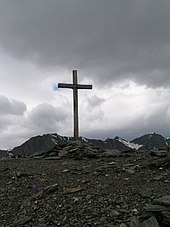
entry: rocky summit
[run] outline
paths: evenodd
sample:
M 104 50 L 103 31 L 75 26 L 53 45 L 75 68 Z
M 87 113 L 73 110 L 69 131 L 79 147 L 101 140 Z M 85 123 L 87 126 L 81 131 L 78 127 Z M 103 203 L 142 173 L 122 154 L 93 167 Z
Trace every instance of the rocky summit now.
M 33 154 L 30 158 L 17 158 L 1 157 L 0 162 L 0 226 L 4 227 L 25 226 L 29 227 L 34 226 L 89 227 L 99 226 L 100 227 L 170 227 L 170 150 L 137 151 L 131 150 L 127 152 L 114 150 L 104 150 L 84 141 L 73 141 L 67 144 L 61 144 L 42 152 Z
M 108 155 L 107 154 L 107 151 L 87 142 L 83 141 L 72 141 L 69 143 L 65 144 L 58 146 L 60 145 L 57 145 L 51 149 L 48 150 L 48 151 L 37 153 L 31 156 L 31 157 L 36 158 L 40 158 L 38 159 L 44 158 L 47 160 L 62 158 L 71 158 L 77 160 L 83 159 L 86 158 L 97 158 Z

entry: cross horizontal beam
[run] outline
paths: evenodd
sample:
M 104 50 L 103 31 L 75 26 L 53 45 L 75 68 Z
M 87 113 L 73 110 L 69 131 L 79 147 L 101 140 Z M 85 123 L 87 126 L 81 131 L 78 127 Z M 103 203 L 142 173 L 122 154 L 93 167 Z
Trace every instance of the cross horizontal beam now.
M 92 85 L 87 85 L 75 84 L 77 85 L 72 84 L 60 83 L 58 83 L 58 88 L 63 88 L 78 89 L 92 89 Z

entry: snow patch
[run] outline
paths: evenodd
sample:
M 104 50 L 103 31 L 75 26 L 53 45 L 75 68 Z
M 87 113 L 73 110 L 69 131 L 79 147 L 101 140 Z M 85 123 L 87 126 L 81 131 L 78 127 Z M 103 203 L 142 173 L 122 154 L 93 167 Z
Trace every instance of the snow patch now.
M 82 140 L 86 142 L 88 142 L 88 140 L 84 137 L 82 137 Z
M 122 143 L 128 147 L 132 149 L 138 150 L 139 148 L 143 146 L 143 145 L 136 144 L 131 142 L 129 142 L 123 139 L 119 138 L 118 137 L 118 141 Z
M 53 138 L 52 141 L 55 145 L 58 145 L 57 141 Z

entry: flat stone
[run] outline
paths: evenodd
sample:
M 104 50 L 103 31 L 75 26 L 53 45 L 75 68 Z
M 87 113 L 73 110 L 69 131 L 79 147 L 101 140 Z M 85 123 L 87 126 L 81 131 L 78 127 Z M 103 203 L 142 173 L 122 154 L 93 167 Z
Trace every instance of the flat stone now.
M 50 157 L 46 157 L 45 160 L 57 160 L 61 158 L 58 156 L 52 156 Z
M 83 190 L 83 189 L 79 187 L 75 187 L 73 188 L 66 188 L 65 193 L 75 193 Z
M 106 149 L 105 153 L 104 151 L 105 156 L 118 157 L 122 154 L 122 152 L 118 150 L 114 150 L 108 149 L 109 150 Z
M 170 212 L 166 211 L 162 211 L 164 212 L 161 212 L 161 214 L 163 217 L 163 222 L 162 220 L 163 224 L 170 225 Z
M 115 218 L 116 218 L 121 214 L 119 212 L 115 210 L 111 210 L 110 213 L 110 217 Z
M 154 204 L 156 205 L 151 204 L 147 204 L 144 208 L 146 211 L 151 212 L 157 212 L 166 211 L 170 211 L 170 207 L 161 205 Z
M 164 176 L 156 176 L 152 178 L 154 179 L 153 180 L 157 181 L 164 180 Z
M 41 156 L 33 156 L 33 159 L 43 159 L 44 157 L 44 155 L 39 155 Z
M 153 204 L 163 205 L 166 206 L 170 206 L 170 195 L 165 195 L 161 197 L 153 200 Z
M 123 170 L 129 173 L 133 174 L 138 167 L 138 166 L 130 163 L 128 164 L 123 165 Z
M 129 227 L 137 227 L 139 223 L 139 217 L 133 216 L 131 219 L 130 224 L 129 222 Z
M 122 223 L 121 223 L 119 227 L 128 227 L 126 224 Z
M 78 151 L 80 149 L 78 148 L 73 148 L 69 150 L 69 153 L 73 153 Z
M 151 217 L 138 225 L 140 227 L 159 227 L 159 225 L 155 217 L 153 216 Z
M 42 199 L 43 197 L 43 190 L 42 190 L 38 192 L 31 197 L 34 199 Z
M 31 221 L 32 217 L 26 216 L 19 218 L 15 223 L 14 221 L 14 226 L 22 226 L 30 221 Z
M 43 191 L 47 194 L 49 194 L 59 189 L 59 185 L 57 183 L 49 186 L 47 186 L 46 189 L 45 187 Z
M 58 152 L 52 152 L 48 155 L 51 157 L 54 156 L 58 156 Z
M 155 151 L 154 150 L 149 153 L 153 156 L 160 157 L 167 157 L 168 156 L 168 152 L 165 150 L 163 150 Z
M 139 194 L 144 198 L 150 198 L 152 195 L 152 189 L 150 188 L 143 188 L 139 190 Z

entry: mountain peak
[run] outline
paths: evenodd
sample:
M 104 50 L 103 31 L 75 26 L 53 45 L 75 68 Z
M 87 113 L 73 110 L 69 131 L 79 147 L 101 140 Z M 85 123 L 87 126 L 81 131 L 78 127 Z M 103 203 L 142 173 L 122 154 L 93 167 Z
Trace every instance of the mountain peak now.
M 161 135 L 154 132 L 155 133 L 152 133 L 146 134 L 131 141 L 131 142 L 136 143 L 140 145 L 143 145 L 143 148 L 148 149 L 146 150 L 157 149 L 164 148 L 168 146 L 170 145 L 168 144 L 170 144 L 166 138 Z

